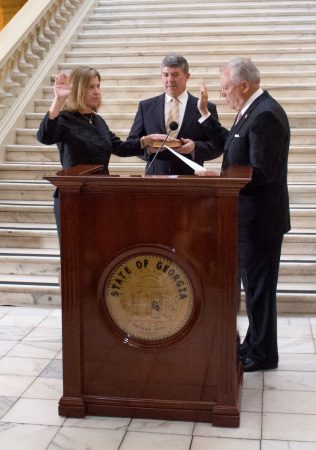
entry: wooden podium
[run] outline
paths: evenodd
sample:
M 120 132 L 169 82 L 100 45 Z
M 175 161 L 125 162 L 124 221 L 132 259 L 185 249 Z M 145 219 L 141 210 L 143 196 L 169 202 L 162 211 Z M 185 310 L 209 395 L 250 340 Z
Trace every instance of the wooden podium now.
M 173 176 L 121 177 L 100 175 L 101 166 L 78 166 L 46 178 L 59 189 L 61 202 L 61 269 L 64 396 L 59 401 L 59 413 L 64 416 L 81 417 L 86 414 L 97 415 L 211 422 L 217 426 L 239 427 L 239 393 L 243 369 L 237 359 L 236 344 L 237 335 L 236 318 L 238 310 L 239 292 L 237 269 L 237 211 L 239 190 L 251 179 L 251 169 L 247 167 L 232 168 L 218 177 Z

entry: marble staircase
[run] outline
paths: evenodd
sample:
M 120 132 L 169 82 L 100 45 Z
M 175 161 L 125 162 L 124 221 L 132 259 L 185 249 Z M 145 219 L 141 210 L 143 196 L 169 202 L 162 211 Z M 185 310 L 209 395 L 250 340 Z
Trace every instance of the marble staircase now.
M 278 291 L 279 311 L 298 313 L 316 313 L 316 51 L 316 3 L 308 0 L 238 1 L 177 0 L 171 4 L 165 0 L 158 3 L 154 0 L 98 0 L 92 7 L 56 64 L 56 69 L 68 72 L 77 64 L 89 64 L 101 71 L 103 103 L 100 112 L 112 130 L 123 138 L 128 134 L 139 100 L 161 93 L 160 62 L 165 54 L 172 51 L 183 54 L 189 60 L 191 76 L 188 86 L 191 93 L 198 94 L 198 83 L 202 77 L 209 88 L 209 96 L 217 105 L 221 122 L 227 126 L 232 125 L 234 114 L 219 96 L 218 69 L 223 62 L 234 56 L 249 56 L 257 63 L 262 75 L 262 86 L 278 99 L 288 113 L 292 135 L 289 163 L 289 186 L 291 206 L 292 230 L 284 239 Z M 52 188 L 42 177 L 60 169 L 56 146 L 44 146 L 36 141 L 37 127 L 49 107 L 53 94 L 51 74 L 43 79 L 29 107 L 13 131 L 15 139 L 5 145 L 5 157 L 0 166 L 0 302 L 12 304 L 30 303 L 41 304 L 59 304 L 60 296 L 58 283 L 59 267 L 58 242 L 52 207 Z M 111 157 L 110 168 L 111 174 L 143 174 L 144 164 L 140 159 Z M 219 159 L 206 163 L 210 167 L 219 167 Z

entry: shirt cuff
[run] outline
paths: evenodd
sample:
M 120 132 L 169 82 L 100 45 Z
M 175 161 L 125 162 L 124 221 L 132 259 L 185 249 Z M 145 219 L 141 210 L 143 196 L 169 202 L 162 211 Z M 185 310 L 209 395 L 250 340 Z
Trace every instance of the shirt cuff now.
M 202 115 L 198 120 L 199 123 L 201 124 L 212 115 L 211 114 L 210 112 L 206 115 Z

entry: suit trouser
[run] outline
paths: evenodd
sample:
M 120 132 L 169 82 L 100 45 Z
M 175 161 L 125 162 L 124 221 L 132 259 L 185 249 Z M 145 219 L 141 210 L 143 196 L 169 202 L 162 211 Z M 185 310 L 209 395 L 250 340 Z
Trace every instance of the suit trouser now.
M 245 292 L 247 313 L 249 322 L 249 326 L 243 344 L 242 344 L 246 351 L 246 356 L 257 362 L 278 363 L 277 330 L 277 317 L 276 294 L 281 250 L 283 235 L 266 240 L 239 241 L 239 269 Z

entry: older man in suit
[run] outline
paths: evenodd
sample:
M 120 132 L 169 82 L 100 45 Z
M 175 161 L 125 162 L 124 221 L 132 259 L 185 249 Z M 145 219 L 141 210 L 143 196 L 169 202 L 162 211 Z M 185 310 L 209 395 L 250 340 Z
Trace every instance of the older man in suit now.
M 289 201 L 287 183 L 287 166 L 290 138 L 290 129 L 286 113 L 277 101 L 267 92 L 260 89 L 260 73 L 252 61 L 246 58 L 235 58 L 224 65 L 220 73 L 221 93 L 230 107 L 238 113 L 232 128 L 228 130 L 222 126 L 208 109 L 206 87 L 202 84 L 199 105 L 204 128 L 209 130 L 210 136 L 218 146 L 222 146 L 223 156 L 222 170 L 237 165 L 251 165 L 253 169 L 252 181 L 241 190 L 239 200 L 239 266 L 246 297 L 246 305 L 249 322 L 248 330 L 240 351 L 246 372 L 271 369 L 278 367 L 276 292 L 283 235 L 290 230 Z M 190 150 L 194 145 L 188 140 L 181 150 Z M 211 175 L 209 171 L 198 175 Z
M 209 137 L 209 131 L 199 123 L 200 114 L 197 106 L 198 98 L 190 94 L 185 87 L 190 76 L 188 62 L 182 55 L 170 54 L 163 59 L 161 66 L 161 78 L 165 93 L 158 96 L 141 101 L 127 140 L 134 139 L 153 133 L 168 133 L 171 120 L 179 125 L 176 132 L 171 134 L 171 137 L 191 139 L 192 143 L 189 149 L 181 152 L 189 159 L 201 165 L 207 160 L 212 159 L 216 153 L 220 156 L 221 152 Z M 151 165 L 154 155 L 152 147 L 148 153 L 145 149 L 145 156 L 147 160 L 148 174 L 163 175 L 193 175 L 194 171 L 183 162 L 167 150 L 161 150 Z M 208 108 L 213 117 L 217 118 L 216 106 L 208 101 Z

